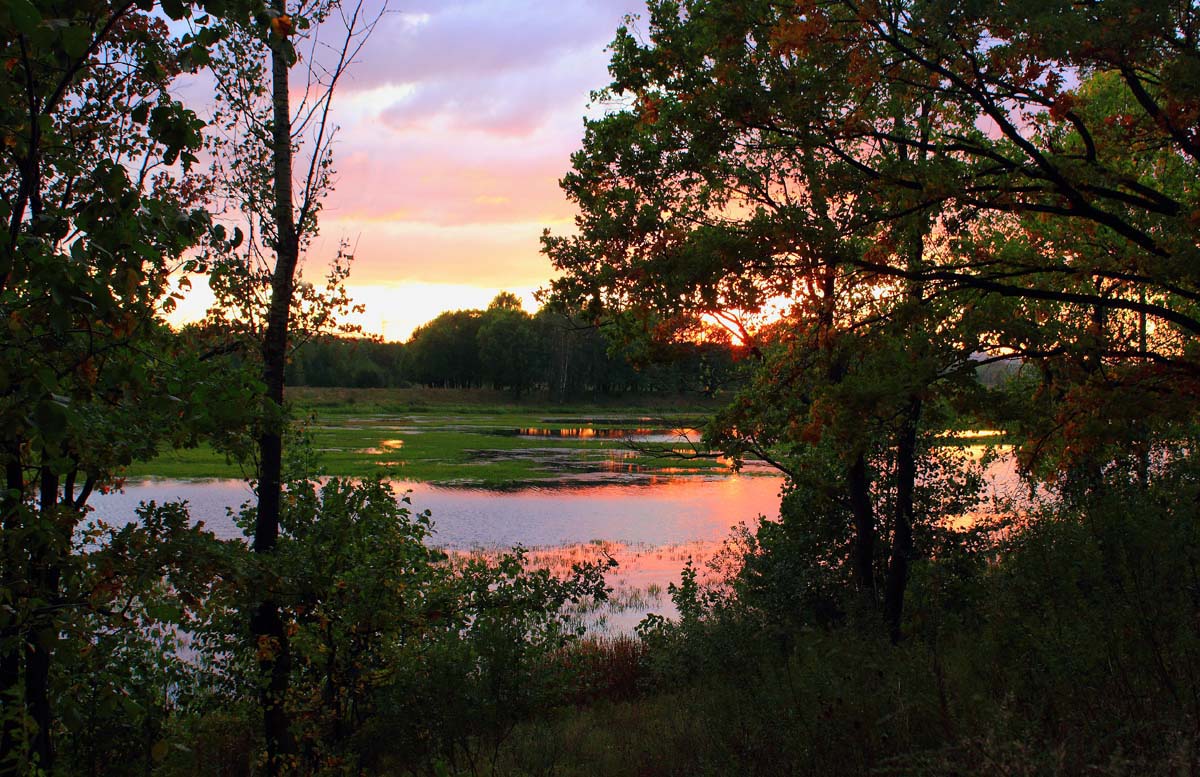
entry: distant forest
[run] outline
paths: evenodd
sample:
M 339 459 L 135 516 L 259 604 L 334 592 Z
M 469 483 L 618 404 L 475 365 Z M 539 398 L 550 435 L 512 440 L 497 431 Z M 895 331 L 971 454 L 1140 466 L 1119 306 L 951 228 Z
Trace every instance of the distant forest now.
M 311 340 L 298 347 L 290 360 L 286 377 L 288 385 L 326 387 L 398 387 L 414 385 L 461 388 L 488 387 L 509 391 L 518 396 L 531 391 L 547 392 L 552 398 L 655 392 L 696 393 L 707 395 L 738 386 L 743 348 L 717 336 L 701 341 L 677 342 L 642 350 L 620 345 L 601 328 L 544 308 L 532 315 L 522 310 L 516 296 L 501 292 L 486 310 L 471 309 L 445 312 L 415 330 L 406 343 L 329 336 Z

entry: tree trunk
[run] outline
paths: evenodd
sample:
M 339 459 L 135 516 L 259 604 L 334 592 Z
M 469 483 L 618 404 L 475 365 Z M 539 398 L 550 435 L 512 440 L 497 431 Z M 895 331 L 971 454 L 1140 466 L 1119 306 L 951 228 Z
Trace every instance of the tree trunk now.
M 893 644 L 900 640 L 904 597 L 913 547 L 912 540 L 917 454 L 917 432 L 922 406 L 920 399 L 910 398 L 897 440 L 896 497 L 892 543 L 884 595 L 884 612 Z
M 259 439 L 260 468 L 258 490 L 258 505 L 253 552 L 269 557 L 275 552 L 279 533 L 281 495 L 284 380 L 287 351 L 290 307 L 294 289 L 294 276 L 298 260 L 298 245 L 292 198 L 292 146 L 289 95 L 289 67 L 281 38 L 274 38 L 272 48 L 273 148 L 274 200 L 272 217 L 276 227 L 276 260 L 272 280 L 272 290 L 262 350 L 267 419 Z M 287 633 L 276 593 L 270 587 L 251 618 L 251 628 L 258 653 L 268 775 L 277 775 L 285 771 L 294 749 L 285 703 L 288 690 L 291 661 Z M 283 0 L 276 0 L 275 9 L 281 15 L 287 12 Z
M 874 568 L 874 561 L 876 534 L 875 518 L 870 492 L 870 478 L 864 454 L 859 454 L 847 471 L 847 482 L 853 518 L 854 530 L 852 548 L 855 585 L 865 602 L 872 608 L 876 606 L 876 592 Z
M 26 633 L 25 698 L 27 714 L 34 725 L 31 752 L 39 769 L 48 773 L 53 773 L 54 753 L 51 730 L 52 714 L 49 692 L 50 667 L 57 634 L 53 616 L 32 617 Z M 58 495 L 58 478 L 47 465 L 40 470 L 40 535 L 33 538 L 34 555 L 30 569 L 35 586 L 34 595 L 44 609 L 56 604 L 59 597 L 60 567 L 59 555 L 65 551 L 61 534 L 62 518 L 59 514 Z
M 21 632 L 15 614 L 0 615 L 4 620 L 0 633 L 0 711 L 2 730 L 0 734 L 0 776 L 18 775 L 22 772 L 19 755 L 22 740 L 19 686 L 21 679 Z M 5 494 L 0 502 L 3 512 L 2 540 L 3 568 L 0 572 L 0 587 L 16 600 L 20 595 L 18 588 L 23 586 L 26 567 L 21 546 L 17 539 L 24 496 L 24 482 L 20 456 L 20 443 L 12 444 L 5 462 Z

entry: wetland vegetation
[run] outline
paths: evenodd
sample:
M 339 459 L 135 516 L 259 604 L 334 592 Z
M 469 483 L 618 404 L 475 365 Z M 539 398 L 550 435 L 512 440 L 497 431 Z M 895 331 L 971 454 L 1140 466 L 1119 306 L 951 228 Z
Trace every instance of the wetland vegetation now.
M 542 397 L 516 403 L 505 392 L 475 389 L 311 389 L 289 392 L 299 424 L 295 432 L 314 456 L 313 471 L 328 475 L 362 477 L 378 475 L 401 480 L 498 487 L 576 479 L 591 473 L 705 472 L 729 467 L 703 449 L 700 434 L 720 401 L 696 396 L 656 395 L 591 403 L 553 404 Z M 126 470 L 129 477 L 198 478 L 240 477 L 246 474 L 236 462 L 205 445 L 192 449 L 176 449 Z
M 348 477 L 381 477 L 414 482 L 498 488 L 605 480 L 615 482 L 656 475 L 714 474 L 731 471 L 732 461 L 704 446 L 703 432 L 727 396 L 649 394 L 562 403 L 535 394 L 516 402 L 507 392 L 485 389 L 398 388 L 394 389 L 298 388 L 288 392 L 297 421 L 292 442 L 310 458 L 313 474 Z M 143 478 L 235 478 L 248 475 L 243 465 L 205 444 L 192 449 L 170 449 L 156 458 L 127 466 L 125 476 L 134 481 Z M 942 445 L 1002 445 L 1003 433 L 946 430 Z M 745 472 L 762 472 L 764 463 L 751 457 L 739 466 Z

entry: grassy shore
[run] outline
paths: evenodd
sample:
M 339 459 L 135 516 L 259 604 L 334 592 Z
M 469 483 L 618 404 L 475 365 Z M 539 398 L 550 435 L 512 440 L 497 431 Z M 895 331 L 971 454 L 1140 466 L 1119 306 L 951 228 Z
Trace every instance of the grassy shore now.
M 480 389 L 398 389 L 292 388 L 287 395 L 299 430 L 289 445 L 292 454 L 303 458 L 314 474 L 351 477 L 383 476 L 408 481 L 501 487 L 568 481 L 599 476 L 617 480 L 624 476 L 702 474 L 728 470 L 728 463 L 718 458 L 698 456 L 699 431 L 729 398 L 688 395 L 641 395 L 587 399 L 555 404 L 542 393 L 516 399 L 509 393 Z M 206 444 L 195 448 L 168 451 L 153 460 L 134 464 L 126 471 L 129 478 L 240 478 L 252 475 L 242 465 Z M 1002 442 L 1000 433 L 949 431 L 941 439 L 946 445 L 993 445 Z M 602 433 L 623 430 L 666 432 L 689 430 L 687 436 L 667 434 L 669 441 L 631 443 L 619 437 L 604 437 Z M 593 429 L 594 436 L 570 436 L 563 431 Z M 517 434 L 530 429 L 550 432 L 544 436 Z
M 658 431 L 702 428 L 723 400 L 686 395 L 647 395 L 554 403 L 536 393 L 516 400 L 509 394 L 489 390 L 437 389 L 332 389 L 298 388 L 288 391 L 293 417 L 299 421 L 306 447 L 292 444 L 292 453 L 307 458 L 316 473 L 360 478 L 377 474 L 402 480 L 499 486 L 557 480 L 589 473 L 702 473 L 724 465 L 711 458 L 681 458 L 678 454 L 699 441 L 696 433 L 668 442 L 649 442 L 633 446 L 619 438 L 519 435 L 518 430 L 643 429 Z M 166 452 L 154 460 L 129 467 L 128 477 L 214 478 L 246 476 L 242 466 L 206 445 L 195 448 Z

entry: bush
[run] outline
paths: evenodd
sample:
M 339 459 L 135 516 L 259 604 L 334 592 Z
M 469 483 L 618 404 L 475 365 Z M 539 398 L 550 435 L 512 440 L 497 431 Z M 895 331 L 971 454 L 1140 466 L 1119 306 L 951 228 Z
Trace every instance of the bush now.
M 609 774 L 1017 775 L 1074 774 L 1137 775 L 1193 773 L 1200 766 L 1200 522 L 1197 513 L 1200 480 L 1186 460 L 1160 467 L 1153 485 L 1144 488 L 1114 479 L 1079 502 L 1048 504 L 1017 522 L 939 535 L 931 553 L 913 567 L 904 640 L 893 646 L 877 623 L 861 618 L 828 621 L 772 615 L 772 608 L 814 600 L 788 594 L 781 559 L 742 537 L 755 578 L 705 588 L 690 565 L 672 592 L 681 619 L 648 618 L 640 628 L 645 650 L 642 695 L 613 700 L 602 696 L 582 710 L 521 726 L 503 757 L 501 773 Z M 793 591 L 821 590 L 805 582 L 830 571 L 808 570 L 792 579 Z M 793 527 L 779 527 L 780 535 L 759 533 L 751 538 L 796 539 Z
M 565 614 L 568 604 L 587 598 L 605 598 L 604 564 L 578 564 L 564 579 L 528 566 L 521 548 L 494 558 L 452 558 L 431 546 L 433 531 L 429 513 L 414 513 L 405 497 L 398 500 L 385 482 L 330 479 L 320 486 L 310 481 L 293 482 L 286 494 L 280 542 L 269 567 L 239 543 L 232 574 L 207 602 L 208 619 L 197 632 L 204 688 L 178 725 L 191 757 L 173 756 L 170 773 L 196 775 L 252 771 L 253 762 L 236 762 L 260 747 L 256 737 L 249 748 L 245 732 L 259 730 L 254 648 L 243 635 L 243 613 L 263 586 L 272 586 L 285 612 L 293 667 L 288 699 L 301 774 L 357 774 L 432 769 L 436 763 L 456 769 L 503 740 L 516 722 L 570 699 L 573 686 L 559 657 L 581 631 Z M 247 526 L 253 518 L 252 508 L 241 517 Z M 240 709 L 245 714 L 239 729 L 234 717 Z

